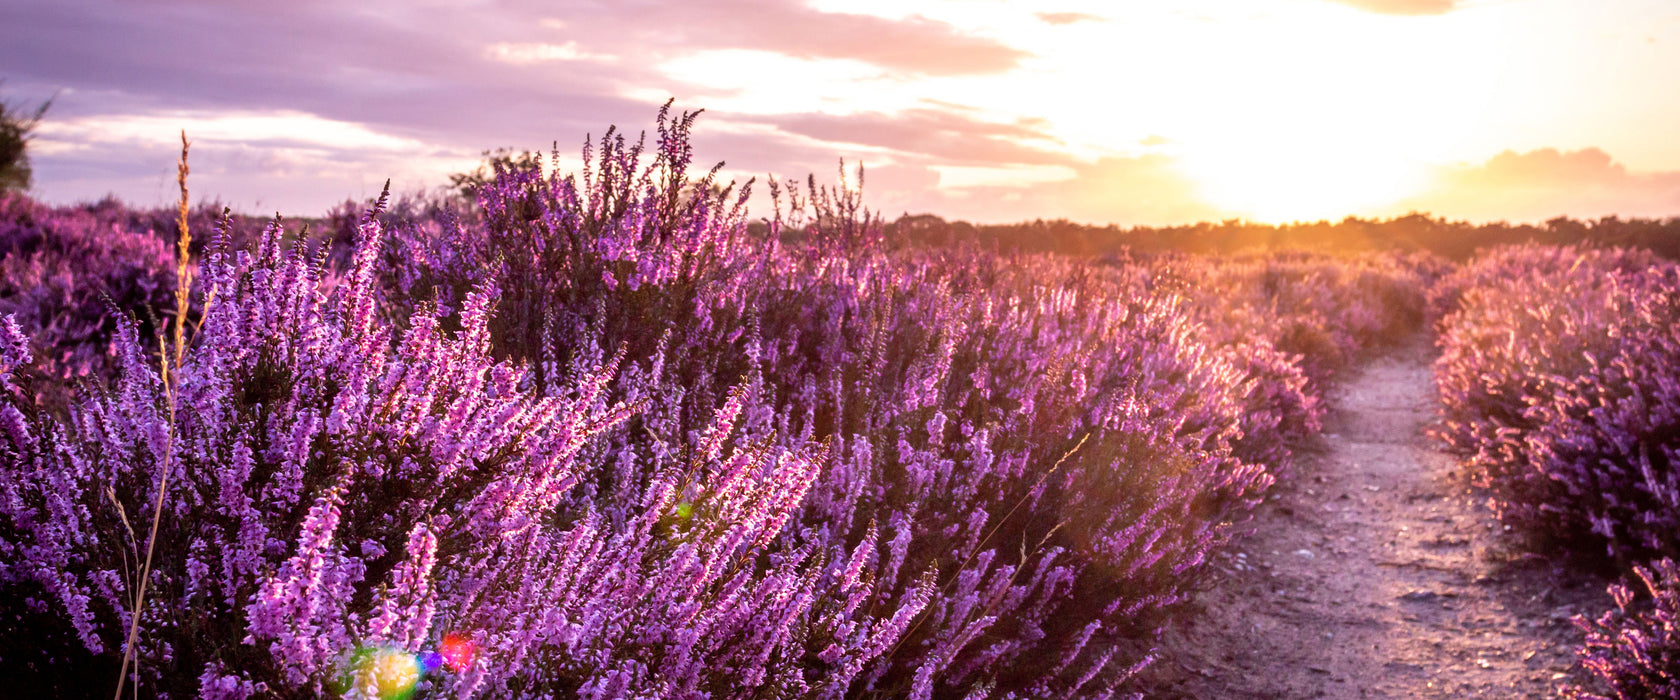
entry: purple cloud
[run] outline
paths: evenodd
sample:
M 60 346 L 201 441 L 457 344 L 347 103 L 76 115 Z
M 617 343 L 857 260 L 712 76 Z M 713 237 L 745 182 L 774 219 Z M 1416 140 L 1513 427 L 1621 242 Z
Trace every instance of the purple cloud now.
M 679 97 L 678 109 L 705 107 L 694 98 L 717 92 L 710 86 L 688 84 L 662 73 L 661 62 L 716 48 L 759 50 L 808 59 L 850 59 L 902 76 L 987 74 L 1011 70 L 1026 54 L 995 40 L 966 34 L 952 25 L 920 17 L 901 19 L 816 10 L 797 0 L 653 0 L 550 4 L 511 0 L 469 7 L 378 1 L 358 4 L 352 13 L 341 4 L 315 1 L 276 3 L 163 0 L 141 6 L 111 0 L 65 0 L 8 7 L 0 24 L 0 61 L 10 94 L 62 92 L 47 123 L 135 116 L 305 114 L 419 144 L 424 151 L 474 155 L 487 147 L 544 148 L 558 138 L 563 153 L 574 153 L 583 136 L 615 123 L 634 131 L 649 127 L 656 106 L 667 96 Z M 135 184 L 136 170 L 166 170 L 173 159 L 161 149 L 83 130 L 78 142 L 36 151 L 39 183 L 56 198 L 99 196 L 99 158 L 108 158 L 106 186 L 126 194 L 159 189 Z M 789 134 L 739 134 L 702 129 L 696 138 L 702 160 L 714 145 L 738 167 L 783 172 L 831 161 L 838 153 Z M 314 149 L 315 157 L 339 159 L 340 170 L 390 166 L 392 154 Z M 240 147 L 307 148 L 308 135 L 269 134 Z M 732 118 L 714 112 L 705 121 L 716 124 Z M 949 142 L 952 134 L 935 134 L 934 141 Z M 215 160 L 209 147 L 194 154 Z
M 632 3 L 604 3 L 590 6 L 565 22 L 587 30 L 589 47 L 607 51 L 626 41 L 659 50 L 674 49 L 757 49 L 806 59 L 851 59 L 902 73 L 929 75 L 970 75 L 1000 73 L 1014 68 L 1028 54 L 991 39 L 964 34 L 952 25 L 918 16 L 895 20 L 869 15 L 820 11 L 790 0 L 716 0 L 708 3 L 689 0 L 645 0 Z
M 820 12 L 788 0 L 574 4 L 556 18 L 551 6 L 409 10 L 405 4 L 373 5 L 356 14 L 329 3 L 150 3 L 145 6 L 94 0 L 69 0 L 16 7 L 0 25 L 0 59 L 12 79 L 105 93 L 97 106 L 66 98 L 56 115 L 165 109 L 289 109 L 392 129 L 407 135 L 459 134 L 478 146 L 487 132 L 515 141 L 540 140 L 609 122 L 638 123 L 646 118 L 647 103 L 620 97 L 628 88 L 658 86 L 676 95 L 698 91 L 661 76 L 648 58 L 716 48 L 758 49 L 809 58 L 848 58 L 907 73 L 942 74 L 997 72 L 1013 67 L 1023 53 L 988 39 L 966 36 L 949 25 L 919 18 L 897 21 L 869 16 Z M 624 56 L 608 70 L 546 63 L 511 65 L 496 58 L 497 44 L 566 45 L 569 41 L 591 56 Z

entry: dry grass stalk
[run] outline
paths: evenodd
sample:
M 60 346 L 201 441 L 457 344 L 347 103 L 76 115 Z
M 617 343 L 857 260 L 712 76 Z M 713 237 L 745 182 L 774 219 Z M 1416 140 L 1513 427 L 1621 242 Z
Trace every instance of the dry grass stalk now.
M 147 541 L 146 554 L 140 573 L 115 698 L 121 700 L 131 663 L 137 666 L 135 650 L 157 535 L 159 528 L 172 460 L 177 408 L 174 387 L 174 370 L 179 370 L 184 354 L 184 325 L 188 307 L 191 279 L 188 266 L 191 237 L 188 224 L 189 196 L 186 179 L 189 172 L 188 161 L 189 142 L 183 129 L 181 158 L 178 164 L 178 183 L 180 191 L 178 222 L 179 227 L 176 301 L 177 305 L 170 343 L 160 337 L 160 370 L 167 406 L 169 430 L 165 446 L 164 462 L 160 474 L 152 521 Z

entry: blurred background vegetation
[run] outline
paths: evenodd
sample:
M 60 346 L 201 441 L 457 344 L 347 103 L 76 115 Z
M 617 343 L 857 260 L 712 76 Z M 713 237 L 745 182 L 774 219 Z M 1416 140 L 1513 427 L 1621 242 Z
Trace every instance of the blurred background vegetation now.
M 27 155 L 27 146 L 33 131 L 43 118 L 53 100 L 49 99 L 32 109 L 25 106 L 0 100 L 0 192 L 28 190 L 32 184 L 32 171 Z

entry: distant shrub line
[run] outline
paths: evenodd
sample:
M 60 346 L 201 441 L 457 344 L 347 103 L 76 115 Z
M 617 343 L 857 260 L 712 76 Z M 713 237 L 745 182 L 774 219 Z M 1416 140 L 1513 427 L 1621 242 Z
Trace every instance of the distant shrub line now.
M 930 245 L 970 243 L 1006 252 L 1050 252 L 1086 256 L 1174 252 L 1204 254 L 1230 254 L 1252 249 L 1286 250 L 1295 249 L 1342 253 L 1379 252 L 1428 253 L 1456 262 L 1466 262 L 1482 250 L 1508 245 L 1578 245 L 1645 249 L 1669 260 L 1680 260 L 1680 216 L 1662 219 L 1605 217 L 1593 221 L 1558 216 L 1541 224 L 1473 223 L 1414 213 L 1388 219 L 1347 218 L 1340 221 L 1304 222 L 1274 225 L 1235 220 L 1172 226 L 1096 226 L 1061 220 L 1041 220 L 1009 224 L 973 224 L 963 221 L 948 221 L 931 214 L 905 215 L 886 224 L 888 235 L 896 239 Z

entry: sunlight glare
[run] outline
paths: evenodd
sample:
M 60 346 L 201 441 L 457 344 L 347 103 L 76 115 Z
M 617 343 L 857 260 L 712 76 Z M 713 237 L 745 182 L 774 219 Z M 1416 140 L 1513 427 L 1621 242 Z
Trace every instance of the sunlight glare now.
M 1427 171 L 1420 164 L 1374 158 L 1360 151 L 1327 147 L 1303 147 L 1296 142 L 1251 143 L 1241 147 L 1189 151 L 1181 162 L 1186 174 L 1200 184 L 1204 199 L 1257 222 L 1276 223 L 1330 219 L 1365 214 L 1417 192 L 1425 182 Z
M 1036 19 L 1034 7 L 987 5 L 987 12 L 972 12 L 971 4 L 941 0 L 870 1 L 862 3 L 821 2 L 821 8 L 889 17 L 921 16 L 998 38 L 1027 53 L 1020 67 L 1003 74 L 923 78 L 912 83 L 926 98 L 975 107 L 1003 121 L 1015 117 L 1041 119 L 1053 149 L 1080 161 L 1159 154 L 1175 159 L 1177 169 L 1196 184 L 1196 195 L 1216 209 L 1266 222 L 1381 214 L 1431 186 L 1432 164 L 1485 158 L 1480 117 L 1499 94 L 1510 59 L 1512 27 L 1523 18 L 1502 5 L 1467 5 L 1448 15 L 1403 17 L 1375 14 L 1320 0 L 1198 0 L 1168 7 L 1071 2 L 1056 8 L 1100 15 L 1103 19 L 1058 27 Z M 861 90 L 883 110 L 905 101 L 902 85 Z M 978 184 L 943 166 L 942 190 Z M 794 91 L 777 95 L 810 106 L 815 101 Z

